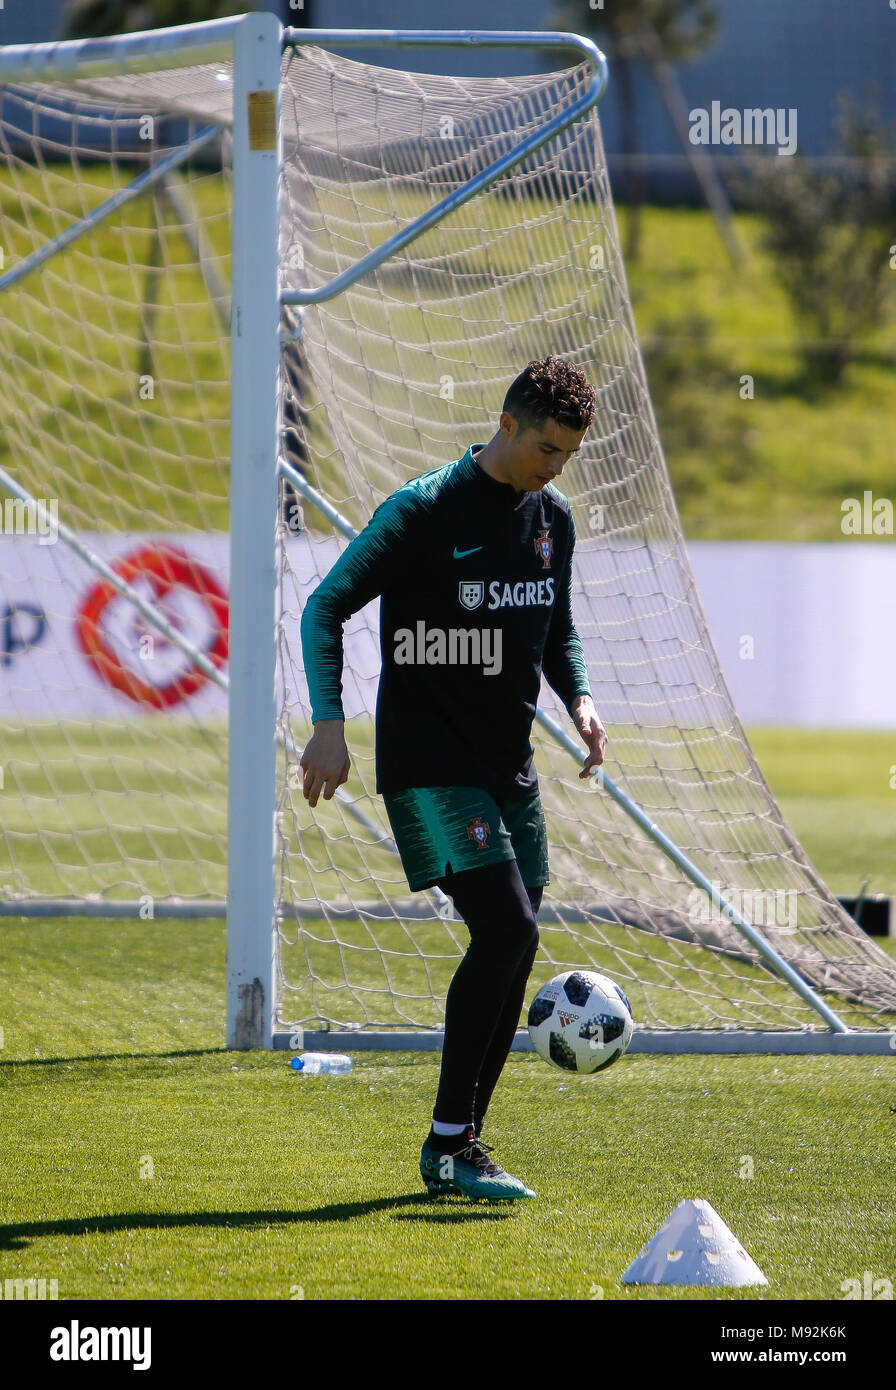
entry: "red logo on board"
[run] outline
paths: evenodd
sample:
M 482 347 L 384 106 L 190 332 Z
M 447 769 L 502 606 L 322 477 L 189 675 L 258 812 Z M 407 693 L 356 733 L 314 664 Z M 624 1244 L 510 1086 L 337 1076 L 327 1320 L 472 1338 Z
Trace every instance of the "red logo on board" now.
M 90 588 L 75 618 L 75 632 L 82 651 L 104 682 L 134 702 L 160 711 L 182 703 L 207 683 L 209 676 L 170 640 L 160 634 L 110 580 L 102 580 Z M 228 597 L 210 571 L 184 552 L 164 542 L 143 547 L 124 556 L 111 567 L 114 573 L 132 588 L 219 669 L 226 665 L 228 654 Z M 145 677 L 154 669 L 145 652 L 159 658 L 165 672 L 156 683 Z

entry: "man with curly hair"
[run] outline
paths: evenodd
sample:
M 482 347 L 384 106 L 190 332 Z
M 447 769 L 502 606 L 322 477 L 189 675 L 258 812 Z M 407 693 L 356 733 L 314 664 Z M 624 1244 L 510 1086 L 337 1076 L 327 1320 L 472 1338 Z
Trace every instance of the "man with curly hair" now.
M 315 729 L 301 760 L 304 794 L 312 807 L 347 781 L 350 767 L 341 699 L 342 627 L 350 615 L 380 595 L 382 667 L 376 713 L 376 791 L 381 792 L 412 892 L 438 885 L 452 900 L 470 932 L 470 944 L 448 988 L 441 1070 L 432 1126 L 421 1153 L 420 1171 L 428 1191 L 501 1201 L 535 1196 L 534 1191 L 495 1164 L 480 1137 L 486 1111 L 513 1042 L 538 943 L 537 914 L 548 877 L 547 839 L 530 738 L 542 674 L 561 698 L 588 750 L 580 777 L 602 763 L 608 737 L 594 707 L 581 644 L 572 618 L 571 577 L 575 532 L 569 502 L 554 482 L 581 445 L 593 418 L 594 392 L 582 373 L 566 360 L 552 356 L 528 364 L 506 393 L 496 433 L 487 444 L 473 444 L 460 460 L 416 477 L 387 499 L 310 597 L 302 617 L 302 643 Z

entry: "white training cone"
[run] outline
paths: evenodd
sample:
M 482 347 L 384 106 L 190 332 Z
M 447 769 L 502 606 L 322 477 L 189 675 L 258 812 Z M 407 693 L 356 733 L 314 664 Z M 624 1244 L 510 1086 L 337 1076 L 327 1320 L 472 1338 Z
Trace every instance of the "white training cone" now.
M 633 1284 L 708 1285 L 729 1286 L 764 1284 L 768 1281 L 709 1202 L 703 1199 L 681 1201 L 622 1276 L 621 1282 Z

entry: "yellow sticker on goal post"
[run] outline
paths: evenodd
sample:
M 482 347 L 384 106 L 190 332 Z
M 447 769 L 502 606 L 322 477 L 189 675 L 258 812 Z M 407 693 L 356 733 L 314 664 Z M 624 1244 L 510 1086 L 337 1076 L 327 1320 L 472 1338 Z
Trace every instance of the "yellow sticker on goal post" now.
M 269 90 L 263 90 L 248 93 L 249 150 L 253 151 L 274 150 L 276 146 L 276 93 Z

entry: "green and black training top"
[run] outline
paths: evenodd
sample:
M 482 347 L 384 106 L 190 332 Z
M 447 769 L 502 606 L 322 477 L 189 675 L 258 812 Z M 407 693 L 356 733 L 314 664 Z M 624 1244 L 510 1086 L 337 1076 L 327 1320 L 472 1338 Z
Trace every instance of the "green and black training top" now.
M 414 478 L 382 503 L 363 532 L 353 540 L 306 603 L 301 624 L 302 646 L 314 721 L 345 718 L 341 700 L 343 659 L 342 626 L 351 615 L 381 595 L 380 634 L 382 665 L 376 712 L 376 776 L 378 793 L 391 794 L 416 786 L 479 786 L 498 798 L 526 794 L 536 787 L 530 738 L 542 673 L 567 707 L 577 694 L 591 694 L 581 644 L 571 616 L 571 575 L 575 530 L 567 498 L 550 483 L 540 492 L 520 493 L 484 473 L 473 457 L 483 446 L 474 444 L 462 459 Z

